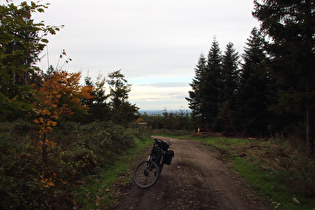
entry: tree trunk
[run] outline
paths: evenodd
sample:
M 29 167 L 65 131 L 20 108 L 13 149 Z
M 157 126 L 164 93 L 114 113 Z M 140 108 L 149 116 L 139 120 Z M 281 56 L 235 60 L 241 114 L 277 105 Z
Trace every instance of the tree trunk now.
M 307 101 L 306 108 L 306 155 L 311 156 L 314 151 L 313 150 L 312 134 L 311 127 L 311 112 L 310 103 L 311 102 Z M 306 43 L 312 43 L 314 40 L 312 27 L 313 29 L 312 17 L 311 2 L 310 0 L 306 0 L 305 3 L 306 7 L 305 16 L 305 22 L 304 24 L 306 36 Z M 306 93 L 308 94 L 312 91 L 311 88 L 312 80 L 311 73 L 306 84 Z M 312 72 L 313 68 L 312 64 L 306 66 L 308 67 L 308 72 Z
M 306 107 L 306 155 L 309 156 L 312 154 L 311 136 L 311 112 L 308 104 Z
M 311 133 L 311 112 L 309 104 L 309 102 L 307 102 L 306 107 L 306 115 L 305 119 L 306 127 L 306 155 L 309 156 L 312 154 L 312 150 Z M 306 83 L 306 93 L 308 93 L 310 92 L 310 88 L 308 83 Z
M 229 117 L 230 123 L 233 128 L 235 136 L 237 135 L 237 133 L 235 125 L 232 119 L 231 112 L 229 109 Z

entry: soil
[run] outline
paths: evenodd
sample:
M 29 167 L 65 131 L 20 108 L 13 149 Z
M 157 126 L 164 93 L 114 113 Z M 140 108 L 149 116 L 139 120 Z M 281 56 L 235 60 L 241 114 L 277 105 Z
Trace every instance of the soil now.
M 218 159 L 210 148 L 206 147 L 200 143 L 190 140 L 159 137 L 157 138 L 165 140 L 170 144 L 170 149 L 174 150 L 175 156 L 170 166 L 164 165 L 162 173 L 159 179 L 155 185 L 147 189 L 142 189 L 138 187 L 132 182 L 119 187 L 118 198 L 113 209 L 151 210 L 168 209 L 205 209 L 240 210 L 271 209 L 267 201 L 260 197 L 256 191 L 231 169 L 231 164 Z

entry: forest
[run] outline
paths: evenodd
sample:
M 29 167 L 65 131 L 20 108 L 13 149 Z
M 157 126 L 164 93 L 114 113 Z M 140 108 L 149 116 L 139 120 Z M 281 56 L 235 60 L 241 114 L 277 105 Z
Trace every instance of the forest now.
M 207 56 L 201 55 L 195 70 L 195 76 L 190 85 L 192 89 L 189 93 L 189 97 L 186 98 L 193 113 L 192 117 L 195 128 L 206 129 L 216 132 L 224 132 L 230 135 L 245 136 L 268 137 L 290 139 L 298 145 L 304 145 L 306 155 L 314 154 L 314 139 L 315 77 L 314 69 L 315 65 L 314 36 L 315 32 L 314 1 L 289 1 L 271 0 L 261 1 L 255 0 L 253 15 L 260 23 L 260 28 L 253 28 L 245 46 L 244 53 L 239 55 L 234 48 L 233 43 L 228 43 L 222 55 L 217 39 L 214 39 Z
M 112 71 L 105 76 L 100 75 L 95 81 L 88 77 L 84 78 L 84 84 L 81 83 L 81 73 L 71 73 L 64 70 L 59 66 L 51 66 L 46 70 L 38 68 L 36 64 L 49 41 L 47 37 L 58 33 L 62 27 L 47 25 L 43 22 L 35 22 L 31 15 L 35 13 L 44 13 L 49 4 L 23 2 L 17 5 L 12 1 L 8 1 L 0 6 L 0 155 L 0 209 L 42 209 L 67 208 L 74 206 L 74 200 L 82 182 L 82 178 L 88 175 L 97 175 L 139 142 L 149 138 L 154 130 L 179 134 L 189 134 L 202 130 L 214 133 L 221 133 L 227 136 L 271 138 L 293 141 L 293 145 L 301 145 L 306 156 L 314 157 L 315 79 L 314 67 L 315 57 L 314 44 L 315 2 L 311 0 L 295 1 L 271 0 L 255 1 L 253 16 L 260 21 L 260 28 L 253 28 L 247 40 L 243 55 L 236 52 L 233 43 L 228 43 L 222 54 L 217 39 L 213 39 L 209 52 L 206 56 L 201 54 L 195 69 L 195 76 L 192 80 L 189 95 L 186 99 L 192 112 L 181 111 L 174 113 L 165 112 L 161 115 L 139 114 L 137 104 L 131 104 L 128 99 L 131 87 L 121 70 Z M 58 57 L 66 64 L 71 61 L 64 49 Z M 138 125 L 140 121 L 147 122 L 148 128 Z

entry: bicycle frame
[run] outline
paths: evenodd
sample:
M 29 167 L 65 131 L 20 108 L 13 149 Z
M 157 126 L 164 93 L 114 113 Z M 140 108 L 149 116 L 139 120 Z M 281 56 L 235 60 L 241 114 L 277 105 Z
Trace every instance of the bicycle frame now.
M 154 139 L 155 141 L 151 150 L 151 153 L 148 158 L 148 161 L 153 161 L 158 165 L 160 169 L 160 174 L 164 164 L 163 163 L 163 159 L 162 159 L 164 155 L 164 150 L 159 147 L 158 145 L 160 142 L 160 140 Z

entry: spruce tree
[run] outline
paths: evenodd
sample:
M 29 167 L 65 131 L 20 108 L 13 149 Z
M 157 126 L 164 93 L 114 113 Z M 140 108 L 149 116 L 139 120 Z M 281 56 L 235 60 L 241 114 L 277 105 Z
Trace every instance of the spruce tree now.
M 192 89 L 189 93 L 189 97 L 185 98 L 188 102 L 189 107 L 192 111 L 192 115 L 194 126 L 197 128 L 204 128 L 203 117 L 203 113 L 201 109 L 202 105 L 202 97 L 201 93 L 202 89 L 204 86 L 204 74 L 206 70 L 206 59 L 203 54 L 201 54 L 195 69 L 195 76 L 191 84 L 190 85 Z
M 228 130 L 234 129 L 233 130 L 236 135 L 236 128 L 234 122 L 234 118 L 236 106 L 235 99 L 235 95 L 237 91 L 239 76 L 239 58 L 238 54 L 234 48 L 233 43 L 227 43 L 226 50 L 222 58 L 222 73 L 221 77 L 222 89 L 220 90 L 219 105 L 219 117 L 220 123 L 223 129 Z
M 218 115 L 219 98 L 220 89 L 222 86 L 222 70 L 221 59 L 222 61 L 221 53 L 218 42 L 214 39 L 211 46 L 207 59 L 202 55 L 200 56 L 197 67 L 195 69 L 195 77 L 191 83 L 192 91 L 189 91 L 189 98 L 185 98 L 188 100 L 190 109 L 192 109 L 193 113 L 193 119 L 195 126 L 198 126 L 198 128 L 206 129 L 219 130 Z
M 301 120 L 305 117 L 305 124 L 306 146 L 307 154 L 311 153 L 311 148 L 312 144 L 311 139 L 311 120 L 314 116 L 313 111 L 315 107 L 315 74 L 314 70 L 315 62 L 315 53 L 314 49 L 315 43 L 315 2 L 312 0 L 297 0 L 293 1 L 275 0 L 267 0 L 261 1 L 255 0 L 255 6 L 253 14 L 261 23 L 262 30 L 269 36 L 268 52 L 271 59 L 272 69 L 272 75 L 279 84 L 280 89 L 279 94 L 279 105 L 282 105 L 289 112 L 300 116 Z
M 265 65 L 266 57 L 264 53 L 264 39 L 262 35 L 255 27 L 251 32 L 250 38 L 247 41 L 246 46 L 244 51 L 242 67 L 240 77 L 240 81 L 238 93 L 238 117 L 243 130 L 243 134 L 255 135 L 260 134 L 266 134 L 267 132 L 266 106 L 267 100 L 267 92 L 268 84 L 266 70 Z
M 220 97 L 219 98 L 220 89 L 222 89 L 222 78 L 221 80 L 222 72 L 222 58 L 220 49 L 218 41 L 214 38 L 211 48 L 208 54 L 207 66 L 204 77 L 205 79 L 205 85 L 201 92 L 203 100 L 201 109 L 204 114 L 204 118 L 206 125 L 206 127 L 217 131 L 220 130 L 218 119 L 218 109 Z

